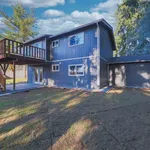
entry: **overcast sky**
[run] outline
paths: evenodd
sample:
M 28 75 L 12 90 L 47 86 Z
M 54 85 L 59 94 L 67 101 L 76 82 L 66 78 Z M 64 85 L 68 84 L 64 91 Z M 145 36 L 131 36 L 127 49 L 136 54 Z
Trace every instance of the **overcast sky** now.
M 11 4 L 16 4 L 14 3 L 18 2 L 22 3 L 24 7 L 31 7 L 35 8 L 35 15 L 37 19 L 37 27 L 38 25 L 37 31 L 41 34 L 51 34 L 55 35 L 56 34 L 73 28 L 92 21 L 95 20 L 103 18 L 107 21 L 114 27 L 115 27 L 115 19 L 114 14 L 117 8 L 117 5 L 120 4 L 121 0 L 0 0 L 0 5 L 5 11 L 8 15 L 12 15 L 12 11 Z M 3 17 L 0 17 L 0 28 L 4 28 L 5 26 L 2 22 Z

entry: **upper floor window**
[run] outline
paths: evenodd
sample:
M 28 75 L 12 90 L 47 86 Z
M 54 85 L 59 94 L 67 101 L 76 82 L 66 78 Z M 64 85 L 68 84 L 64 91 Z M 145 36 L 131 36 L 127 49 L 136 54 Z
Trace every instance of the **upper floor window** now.
M 52 48 L 55 48 L 59 46 L 59 40 L 54 40 L 56 41 L 52 41 Z
M 60 69 L 60 65 L 58 64 L 53 64 L 52 67 L 52 72 L 58 72 Z
M 33 44 L 32 45 L 36 47 L 45 49 L 45 41 L 41 41 Z
M 70 47 L 78 45 L 84 44 L 84 32 L 80 33 L 73 35 L 69 37 L 68 42 L 69 47 Z

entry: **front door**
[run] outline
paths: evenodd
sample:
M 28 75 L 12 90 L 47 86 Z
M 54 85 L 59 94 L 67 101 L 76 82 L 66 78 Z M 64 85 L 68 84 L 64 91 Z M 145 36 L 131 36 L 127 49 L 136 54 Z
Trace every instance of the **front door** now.
M 35 70 L 34 77 L 36 85 L 37 84 L 42 84 L 43 78 L 43 68 L 39 67 L 36 67 Z

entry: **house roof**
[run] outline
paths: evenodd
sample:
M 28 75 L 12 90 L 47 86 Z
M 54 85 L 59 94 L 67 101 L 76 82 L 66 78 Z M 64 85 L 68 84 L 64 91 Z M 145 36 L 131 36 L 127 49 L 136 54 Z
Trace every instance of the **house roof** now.
M 103 19 L 98 19 L 100 20 L 97 20 L 93 22 L 91 22 L 87 24 L 77 27 L 73 29 L 69 30 L 65 32 L 63 32 L 59 34 L 54 35 L 49 37 L 51 39 L 59 37 L 64 35 L 69 34 L 76 31 L 86 28 L 90 26 L 96 25 L 97 23 L 107 28 L 110 34 L 112 44 L 113 50 L 116 50 L 116 45 L 113 31 L 113 27 Z
M 140 55 L 136 56 L 138 55 L 134 56 L 128 56 L 114 57 L 110 59 L 108 63 L 111 64 L 119 64 L 132 63 L 136 63 L 140 62 L 138 63 L 143 62 L 150 62 L 150 54 L 146 54 L 148 55 Z
M 31 43 L 35 41 L 39 41 L 41 39 L 52 36 L 48 34 L 44 34 L 42 35 L 36 36 L 36 37 L 25 42 L 25 44 Z

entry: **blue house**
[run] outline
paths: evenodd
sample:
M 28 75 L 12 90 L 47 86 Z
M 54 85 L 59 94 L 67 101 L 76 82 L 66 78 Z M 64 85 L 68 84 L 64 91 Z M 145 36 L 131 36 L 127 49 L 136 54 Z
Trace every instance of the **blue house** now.
M 41 48 L 46 50 L 45 57 L 45 62 L 33 64 L 28 65 L 28 83 L 44 84 L 44 85 L 61 87 L 70 88 L 95 89 L 99 89 L 104 87 L 109 84 L 109 69 L 108 60 L 113 57 L 113 52 L 116 48 L 114 39 L 113 28 L 103 19 L 97 21 L 78 27 L 72 30 L 55 35 L 43 35 L 25 43 L 25 44 Z M 40 52 L 37 52 L 37 55 L 40 55 Z
M 149 68 L 150 62 L 150 54 L 138 56 L 129 56 L 113 57 L 113 52 L 116 48 L 113 31 L 113 28 L 103 19 L 78 27 L 72 30 L 55 35 L 43 35 L 36 38 L 25 43 L 22 43 L 6 38 L 0 41 L 0 90 L 6 91 L 6 72 L 8 68 L 9 64 L 12 64 L 14 69 L 13 74 L 13 90 L 16 90 L 15 81 L 16 74 L 15 69 L 15 65 L 28 65 L 28 82 L 35 84 L 42 84 L 50 86 L 62 87 L 69 88 L 79 88 L 92 90 L 93 89 L 97 90 L 104 87 L 109 85 L 119 87 L 139 87 L 150 88 L 150 72 Z

